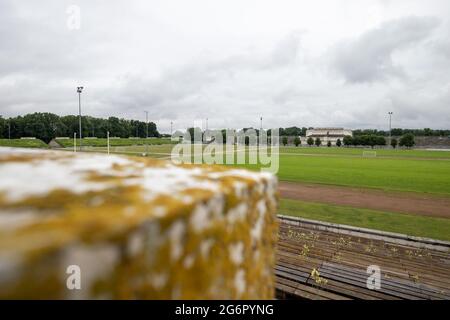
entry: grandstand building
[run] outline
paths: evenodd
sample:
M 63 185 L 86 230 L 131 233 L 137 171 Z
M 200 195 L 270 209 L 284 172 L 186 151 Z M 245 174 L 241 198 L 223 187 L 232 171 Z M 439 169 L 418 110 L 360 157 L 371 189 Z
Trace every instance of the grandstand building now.
M 315 128 L 306 130 L 305 143 L 311 136 L 315 141 L 318 137 L 321 141 L 322 145 L 326 145 L 330 140 L 331 145 L 335 145 L 339 138 L 342 144 L 344 136 L 353 136 L 351 129 L 337 128 L 330 127 L 328 128 Z

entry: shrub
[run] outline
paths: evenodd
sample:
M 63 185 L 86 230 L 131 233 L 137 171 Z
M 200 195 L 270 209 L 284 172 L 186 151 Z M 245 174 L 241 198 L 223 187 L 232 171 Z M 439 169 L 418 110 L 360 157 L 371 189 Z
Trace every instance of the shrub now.
M 315 143 L 315 144 L 318 148 L 321 144 L 321 142 L 320 138 L 316 138 Z
M 344 136 L 343 141 L 344 145 L 348 146 L 353 144 L 353 138 L 350 136 Z
M 393 138 L 392 140 L 391 138 L 391 146 L 395 149 L 398 143 L 397 139 Z
M 414 136 L 413 134 L 409 133 L 407 133 L 401 137 L 399 142 L 399 146 L 405 146 L 409 148 L 410 148 L 415 145 Z

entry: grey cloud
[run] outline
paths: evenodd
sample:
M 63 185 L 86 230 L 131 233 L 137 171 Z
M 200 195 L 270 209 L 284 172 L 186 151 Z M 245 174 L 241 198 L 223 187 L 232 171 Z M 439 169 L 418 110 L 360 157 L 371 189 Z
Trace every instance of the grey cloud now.
M 299 32 L 293 32 L 287 36 L 279 42 L 277 46 L 274 49 L 271 56 L 271 63 L 278 65 L 291 65 L 296 62 L 300 53 L 301 33 Z
M 115 94 L 104 102 L 111 104 L 127 105 L 131 111 L 140 112 L 143 106 L 151 106 L 151 112 L 154 117 L 165 118 L 172 116 L 195 118 L 205 117 L 205 114 L 221 113 L 230 112 L 229 106 L 234 109 L 239 108 L 251 109 L 261 103 L 262 109 L 272 98 L 267 96 L 268 92 L 276 92 L 281 89 L 270 87 L 272 82 L 271 76 L 280 71 L 292 68 L 299 54 L 300 36 L 294 32 L 282 39 L 272 48 L 267 48 L 267 52 L 256 56 L 251 51 L 232 56 L 219 60 L 214 59 L 198 61 L 192 61 L 179 68 L 167 70 L 161 75 L 153 78 L 140 74 L 133 75 L 123 81 L 122 85 Z M 267 77 L 270 84 L 265 83 Z
M 387 111 L 393 111 L 392 123 L 393 127 L 414 128 L 418 127 L 418 123 L 422 124 L 421 127 L 444 128 L 448 128 L 448 107 L 450 104 L 450 87 L 438 89 L 434 87 L 429 89 L 435 91 L 432 95 L 424 92 L 428 91 L 413 90 L 412 88 L 396 89 L 390 89 L 385 93 L 367 104 L 367 108 L 355 108 L 348 120 L 347 125 L 352 127 L 352 123 L 358 122 L 360 127 L 367 128 L 387 129 L 388 121 Z
M 439 90 L 433 95 L 425 94 L 419 91 L 395 91 L 389 94 L 388 96 L 391 101 L 392 110 L 400 116 L 399 120 L 401 125 L 407 126 L 411 127 L 415 122 L 422 122 L 428 119 L 434 126 L 445 127 L 449 113 L 450 99 L 450 85 L 447 89 Z M 428 107 L 433 106 L 432 112 Z
M 21 1 L 1 0 L 0 6 L 0 115 L 7 116 L 39 111 L 67 114 L 77 112 L 76 85 L 85 85 L 82 98 L 83 112 L 96 116 L 114 116 L 143 119 L 145 109 L 164 132 L 170 130 L 170 121 L 174 121 L 174 127 L 182 129 L 192 125 L 194 120 L 208 117 L 210 128 L 259 126 L 259 116 L 263 115 L 266 126 L 311 126 L 386 127 L 386 111 L 393 109 L 396 121 L 409 126 L 450 127 L 449 117 L 444 116 L 449 104 L 450 73 L 448 15 L 443 8 L 439 19 L 427 17 L 406 17 L 383 23 L 377 28 L 370 30 L 364 25 L 360 35 L 350 39 L 360 31 L 345 28 L 337 32 L 314 22 L 315 18 L 304 24 L 300 18 L 294 21 L 254 19 L 251 31 L 237 27 L 232 18 L 239 18 L 239 12 L 230 10 L 219 28 L 201 23 L 190 29 L 197 15 L 206 16 L 210 12 L 195 13 L 201 4 L 194 2 L 187 5 L 174 1 L 170 7 L 189 6 L 189 19 L 164 7 L 167 1 L 100 1 L 78 0 L 82 10 L 82 29 L 73 33 L 66 29 L 66 9 L 74 1 L 66 0 Z M 330 64 L 338 79 L 328 72 Z M 344 13 L 336 11 L 337 22 Z M 238 7 L 251 5 L 235 1 Z
M 437 27 L 439 23 L 437 19 L 432 17 L 421 17 L 411 16 L 400 19 L 383 23 L 379 28 L 365 32 L 355 39 L 339 43 L 336 47 L 334 53 L 333 66 L 349 83 L 370 82 L 383 80 L 389 77 L 404 77 L 404 71 L 401 65 L 395 65 L 392 59 L 392 55 L 395 51 L 404 49 L 408 47 L 419 43 L 430 35 L 433 29 Z

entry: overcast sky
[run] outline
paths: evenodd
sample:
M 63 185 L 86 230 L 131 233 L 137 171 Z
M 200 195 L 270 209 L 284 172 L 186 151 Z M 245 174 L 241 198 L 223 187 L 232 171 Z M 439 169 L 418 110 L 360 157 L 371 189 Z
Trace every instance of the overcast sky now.
M 259 116 L 264 116 L 264 127 L 287 126 L 334 126 L 387 129 L 388 124 L 387 111 L 394 111 L 393 127 L 413 127 L 450 128 L 450 0 L 291 0 L 141 0 L 126 1 L 0 0 L 0 114 L 6 117 L 37 111 L 61 114 L 76 114 L 78 110 L 76 86 L 83 85 L 82 103 L 83 113 L 95 116 L 114 116 L 145 120 L 145 109 L 161 131 L 168 131 L 172 120 L 176 129 L 191 126 L 194 120 L 209 118 L 209 128 L 259 126 Z M 74 11 L 69 9 L 72 4 L 80 8 L 80 29 L 76 28 Z

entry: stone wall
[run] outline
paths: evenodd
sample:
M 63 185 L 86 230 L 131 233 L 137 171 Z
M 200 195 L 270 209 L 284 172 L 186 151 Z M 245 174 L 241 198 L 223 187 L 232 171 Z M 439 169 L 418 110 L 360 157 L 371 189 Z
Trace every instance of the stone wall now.
M 277 234 L 276 209 L 277 203 L 276 178 L 270 174 L 213 166 L 176 166 L 169 162 L 138 158 L 77 153 L 0 148 L 0 298 L 117 299 L 268 299 L 274 298 L 274 251 Z

